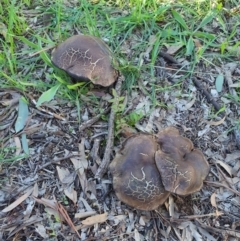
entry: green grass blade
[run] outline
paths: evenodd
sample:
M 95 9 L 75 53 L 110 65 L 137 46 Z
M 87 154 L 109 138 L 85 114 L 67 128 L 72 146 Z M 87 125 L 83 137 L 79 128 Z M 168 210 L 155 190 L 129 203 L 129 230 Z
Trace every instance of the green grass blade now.
M 42 94 L 39 98 L 36 105 L 38 108 L 43 102 L 47 102 L 50 101 L 54 98 L 57 91 L 61 85 L 62 84 L 58 84 L 54 86 L 48 90 L 42 93 Z
M 175 19 L 179 24 L 180 22 L 180 24 L 187 32 L 189 30 L 187 25 L 185 21 L 182 17 L 177 11 L 173 10 L 172 9 L 172 13 Z
M 210 22 L 212 21 L 215 16 L 215 13 L 212 12 L 212 13 L 205 16 L 199 25 L 195 30 L 194 32 L 198 31 L 200 29 L 206 25 Z

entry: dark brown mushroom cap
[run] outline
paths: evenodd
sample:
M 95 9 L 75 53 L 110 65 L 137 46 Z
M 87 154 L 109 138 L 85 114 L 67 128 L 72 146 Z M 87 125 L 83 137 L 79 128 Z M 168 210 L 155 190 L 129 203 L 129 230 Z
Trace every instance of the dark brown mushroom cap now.
M 160 150 L 157 151 L 155 157 L 158 170 L 159 170 L 164 187 L 167 191 L 181 195 L 186 195 L 200 190 L 203 184 L 203 181 L 206 177 L 209 171 L 209 165 L 201 151 L 193 148 L 192 142 L 187 138 L 180 136 L 178 130 L 173 127 L 169 127 L 158 133 L 158 142 L 160 145 Z
M 110 165 L 110 171 L 113 177 L 113 186 L 117 196 L 119 199 L 130 206 L 143 210 L 155 210 L 159 205 L 163 204 L 169 195 L 169 192 L 165 191 L 157 168 L 156 166 L 154 157 L 157 150 L 157 144 L 155 138 L 150 135 L 138 134 L 140 135 L 134 135 L 130 137 L 124 142 L 123 146 Z
M 69 38 L 65 41 L 56 47 L 52 54 L 52 61 L 54 65 L 61 69 L 66 71 L 70 76 L 78 80 L 88 81 L 89 80 L 96 84 L 104 86 L 108 86 L 115 82 L 117 78 L 118 73 L 112 66 L 112 62 L 113 58 L 110 50 L 106 44 L 100 39 L 96 37 L 92 36 L 84 35 L 76 35 Z

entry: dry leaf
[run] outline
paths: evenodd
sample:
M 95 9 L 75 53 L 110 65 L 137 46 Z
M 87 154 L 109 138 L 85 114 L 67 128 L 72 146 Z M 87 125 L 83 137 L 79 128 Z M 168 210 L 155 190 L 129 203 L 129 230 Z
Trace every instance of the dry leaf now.
M 87 225 L 93 225 L 97 223 L 102 223 L 106 221 L 107 220 L 107 216 L 108 214 L 106 211 L 105 213 L 93 216 L 86 219 L 82 221 L 82 224 Z
M 136 241 L 140 241 L 141 239 L 140 240 L 140 235 L 137 229 L 135 227 L 134 232 L 134 238 Z
M 71 187 L 64 188 L 64 192 L 67 197 L 71 200 L 72 200 L 75 205 L 77 202 L 77 194 L 76 189 L 75 191 L 73 186 L 69 186 Z
M 30 188 L 27 192 L 11 204 L 7 207 L 2 210 L 2 212 L 8 212 L 15 208 L 16 207 L 20 204 L 30 196 L 33 190 L 33 188 Z
M 47 206 L 51 208 L 59 213 L 60 221 L 62 220 L 62 219 L 66 221 L 71 228 L 75 231 L 80 239 L 82 238 L 76 229 L 76 228 L 72 222 L 67 212 L 61 204 L 57 202 L 56 198 L 54 196 L 54 200 L 49 200 L 44 198 L 40 199 L 34 197 L 34 199 L 38 202 Z
M 43 198 L 39 199 L 35 197 L 33 197 L 37 202 L 51 208 L 55 210 L 57 210 L 57 204 L 55 200 L 52 200 Z
M 210 202 L 211 200 L 211 205 L 217 209 L 216 198 L 216 193 L 214 192 L 211 196 Z
M 42 238 L 47 239 L 49 240 L 49 236 L 46 231 L 46 229 L 42 224 L 38 223 L 36 224 L 35 225 L 35 229 L 36 231 Z
M 190 221 L 190 225 L 188 227 L 190 230 L 192 235 L 195 239 L 197 241 L 203 241 L 203 240 L 202 236 L 198 233 L 195 225 L 191 222 Z
M 224 116 L 221 120 L 214 122 L 216 121 L 205 121 L 205 123 L 206 123 L 211 126 L 211 125 L 216 126 L 221 125 L 225 120 L 226 116 Z
M 167 48 L 167 53 L 171 55 L 173 55 L 184 46 L 182 45 L 184 44 L 180 43 L 176 45 L 172 45 Z
M 59 213 L 63 216 L 65 220 L 68 224 L 76 233 L 81 240 L 81 237 L 75 226 L 69 216 L 67 212 L 64 208 L 60 203 L 56 203 L 58 204 L 58 209 Z
M 239 158 L 240 158 L 240 151 L 236 151 L 230 154 L 227 154 L 226 157 L 225 162 L 228 163 Z
M 96 214 L 96 211 L 88 211 L 81 213 L 77 213 L 75 214 L 75 218 L 85 218 L 93 215 Z
M 57 170 L 60 181 L 64 184 L 68 184 L 73 183 L 73 182 L 75 178 L 75 173 L 72 173 L 70 174 L 69 170 L 61 167 L 57 166 Z M 75 191 L 73 186 L 65 185 L 63 187 L 65 195 L 71 200 L 72 200 L 75 205 L 77 201 L 77 192 Z
M 79 161 L 84 169 L 87 169 L 88 165 L 88 162 L 86 158 L 85 151 L 84 143 L 85 139 L 83 137 L 81 140 L 81 143 L 79 143 L 79 147 L 78 147 L 79 149 L 80 161 Z
M 207 232 L 208 231 L 200 227 L 197 227 L 201 234 L 207 238 L 207 240 L 212 241 L 217 241 L 217 239 L 216 239 L 211 235 Z
M 216 216 L 219 216 L 223 214 L 223 213 L 218 211 L 218 208 L 216 202 L 216 193 L 214 192 L 211 196 L 210 202 L 211 200 L 211 205 L 216 208 Z
M 144 216 L 140 216 L 139 223 L 140 225 L 145 226 L 145 223 Z
M 193 38 L 193 40 L 195 44 L 195 45 L 198 49 L 202 47 L 202 46 L 201 42 L 197 39 Z
M 61 215 L 57 209 L 56 210 L 49 207 L 45 207 L 44 211 L 45 209 L 45 211 L 49 216 L 53 216 L 55 220 L 58 220 L 56 221 L 60 222 L 64 221 L 64 217 Z
M 169 214 L 172 218 L 173 217 L 175 216 L 174 213 L 174 201 L 172 196 L 170 194 L 169 199 L 169 210 L 168 208 Z
M 194 95 L 192 100 L 186 104 L 184 110 L 187 110 L 191 108 L 194 104 L 196 100 L 196 96 Z
M 231 177 L 233 175 L 233 171 L 231 167 L 227 164 L 222 161 L 218 160 L 217 159 L 216 163 L 221 165 L 228 173 Z
M 86 208 L 87 211 L 93 211 L 93 210 L 86 200 L 84 198 L 80 197 L 81 202 L 83 203 L 85 208 Z
M 33 193 L 31 194 L 35 197 L 38 197 L 38 190 L 39 192 L 38 187 L 37 181 L 34 185 L 33 189 Z
M 2 22 L 0 22 L 0 35 L 2 35 L 6 40 L 7 37 L 8 29 L 6 25 Z
M 210 129 L 210 126 L 208 125 L 206 125 L 204 129 L 198 132 L 198 137 L 200 137 L 207 133 Z
M 61 167 L 57 166 L 57 168 L 56 166 L 59 178 L 62 183 L 67 183 L 63 181 L 65 180 L 63 179 L 66 179 L 67 181 L 68 177 L 69 175 L 70 177 L 70 173 L 68 169 Z M 72 183 L 74 180 L 71 180 Z
M 18 137 L 14 137 L 15 147 L 16 145 L 16 150 L 15 155 L 18 156 L 21 152 L 22 151 L 20 138 Z

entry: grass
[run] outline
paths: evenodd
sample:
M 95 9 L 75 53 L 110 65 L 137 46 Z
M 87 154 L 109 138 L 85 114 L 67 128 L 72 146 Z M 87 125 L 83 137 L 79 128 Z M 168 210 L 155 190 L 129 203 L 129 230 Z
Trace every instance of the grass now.
M 94 35 L 107 40 L 108 44 L 113 51 L 120 64 L 119 68 L 126 77 L 124 87 L 129 94 L 133 88 L 139 88 L 139 79 L 148 79 L 150 84 L 145 90 L 153 102 L 153 106 L 160 104 L 156 97 L 156 92 L 160 89 L 151 84 L 156 80 L 155 71 L 158 66 L 159 52 L 163 46 L 179 45 L 184 46 L 175 54 L 176 58 L 186 57 L 190 64 L 183 79 L 195 73 L 197 65 L 201 62 L 205 64 L 214 63 L 220 58 L 227 59 L 234 58 L 234 51 L 228 52 L 227 48 L 237 49 L 240 43 L 237 33 L 240 21 L 227 22 L 226 17 L 235 15 L 236 20 L 240 18 L 237 13 L 229 13 L 220 1 L 209 0 L 201 1 L 164 1 L 148 0 L 144 1 L 128 0 L 108 1 L 100 0 L 90 1 L 84 0 L 77 2 L 75 7 L 66 4 L 61 0 L 56 1 L 51 4 L 47 1 L 34 1 L 30 0 L 12 1 L 3 0 L 0 4 L 0 27 L 1 32 L 0 47 L 0 64 L 1 68 L 0 75 L 0 88 L 15 87 L 26 92 L 32 90 L 41 94 L 61 83 L 56 95 L 76 103 L 77 95 L 86 94 L 92 85 L 86 85 L 82 88 L 71 85 L 70 80 L 63 72 L 55 68 L 51 62 L 51 48 L 73 34 L 81 33 Z M 228 8 L 232 9 L 237 6 L 237 1 L 228 1 Z M 150 44 L 150 38 L 155 35 L 155 40 Z M 145 57 L 149 59 L 148 63 L 144 64 Z M 81 106 L 81 100 L 77 99 L 78 105 Z M 145 52 L 150 47 L 149 53 Z M 161 90 L 166 87 L 160 86 Z M 214 48 L 214 52 L 209 53 Z

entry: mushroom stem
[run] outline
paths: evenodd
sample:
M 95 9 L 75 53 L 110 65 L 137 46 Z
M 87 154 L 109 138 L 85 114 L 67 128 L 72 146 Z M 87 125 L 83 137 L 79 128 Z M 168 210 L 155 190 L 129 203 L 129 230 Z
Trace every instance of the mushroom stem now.
M 106 172 L 110 163 L 110 158 L 113 145 L 114 131 L 114 123 L 115 119 L 116 111 L 113 107 L 113 104 L 112 106 L 108 124 L 108 133 L 106 146 L 104 155 L 101 163 L 99 167 L 95 176 L 96 179 L 102 178 L 103 176 Z M 117 81 L 115 88 L 117 95 L 119 96 L 121 95 L 121 91 L 122 83 L 124 80 L 124 76 L 122 75 L 121 74 Z

